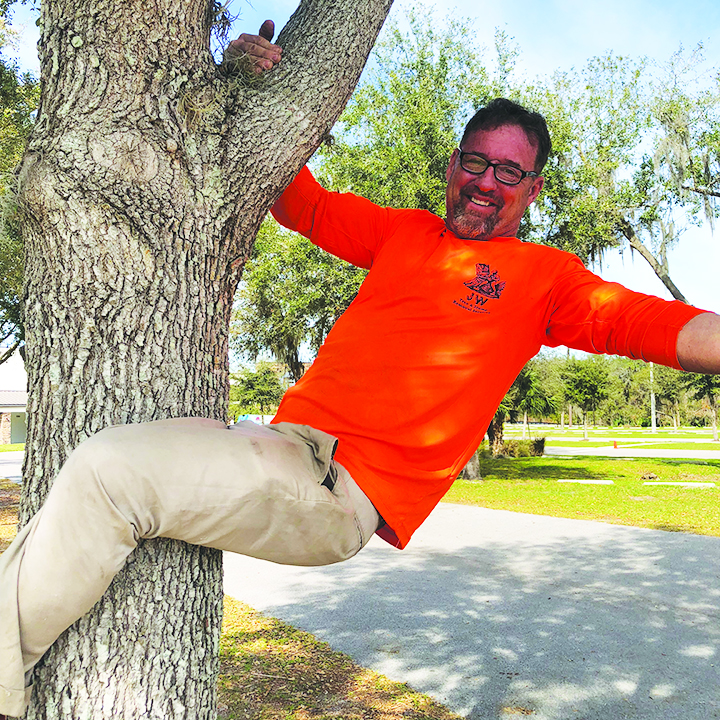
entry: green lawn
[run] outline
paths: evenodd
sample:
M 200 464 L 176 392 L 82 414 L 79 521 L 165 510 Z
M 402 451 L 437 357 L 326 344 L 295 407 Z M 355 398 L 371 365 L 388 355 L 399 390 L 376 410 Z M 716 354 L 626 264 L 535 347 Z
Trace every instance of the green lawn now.
M 17 443 L 15 444 L 10 444 L 0 445 L 0 452 L 16 451 L 20 450 L 21 451 L 25 449 L 25 443 Z
M 661 460 L 640 458 L 635 459 L 541 457 L 510 459 L 482 459 L 480 466 L 481 482 L 457 480 L 443 501 L 535 514 L 600 521 L 665 530 L 720 536 L 720 461 Z M 642 476 L 656 475 L 649 481 L 684 482 L 715 482 L 716 488 L 688 488 L 673 486 L 646 486 Z M 559 479 L 612 480 L 614 485 L 587 485 L 557 482 Z

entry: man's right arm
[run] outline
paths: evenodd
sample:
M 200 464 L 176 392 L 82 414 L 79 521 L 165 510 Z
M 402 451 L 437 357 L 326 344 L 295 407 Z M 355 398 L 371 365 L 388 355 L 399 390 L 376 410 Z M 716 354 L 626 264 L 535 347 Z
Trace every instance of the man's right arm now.
M 720 316 L 711 312 L 707 312 L 690 319 L 679 332 L 677 342 L 677 355 L 680 365 L 687 371 L 706 374 L 720 374 Z
M 284 226 L 302 234 L 323 249 L 359 267 L 370 268 L 379 249 L 390 234 L 395 223 L 406 212 L 382 207 L 351 193 L 339 193 L 327 191 L 314 178 L 308 168 L 304 167 L 276 202 L 271 211 L 276 220 Z

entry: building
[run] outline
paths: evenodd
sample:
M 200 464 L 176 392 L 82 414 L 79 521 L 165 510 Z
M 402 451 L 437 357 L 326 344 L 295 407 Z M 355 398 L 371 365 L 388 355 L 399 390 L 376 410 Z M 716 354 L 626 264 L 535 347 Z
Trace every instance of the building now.
M 16 352 L 10 359 L 0 365 L 0 444 L 19 443 L 25 442 L 26 434 L 27 374 L 26 376 L 23 360 Z

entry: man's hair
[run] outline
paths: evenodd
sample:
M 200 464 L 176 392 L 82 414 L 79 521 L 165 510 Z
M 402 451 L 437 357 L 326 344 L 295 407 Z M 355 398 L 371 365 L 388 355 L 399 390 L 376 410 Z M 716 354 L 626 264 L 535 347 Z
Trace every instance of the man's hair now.
M 510 100 L 503 98 L 496 98 L 486 106 L 477 111 L 466 126 L 462 137 L 461 146 L 468 136 L 478 130 L 491 130 L 508 125 L 513 125 L 522 129 L 533 144 L 537 145 L 537 153 L 535 167 L 536 172 L 541 172 L 547 161 L 551 148 L 551 141 L 546 122 L 543 116 L 536 112 L 531 112 L 524 107 Z

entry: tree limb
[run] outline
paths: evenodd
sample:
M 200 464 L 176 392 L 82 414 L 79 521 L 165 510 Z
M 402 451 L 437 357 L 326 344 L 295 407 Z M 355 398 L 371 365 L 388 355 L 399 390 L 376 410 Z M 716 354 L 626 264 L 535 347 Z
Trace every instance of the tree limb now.
M 4 353 L 0 357 L 0 365 L 7 361 L 13 354 L 17 350 L 22 341 L 18 340 Z
M 632 248 L 636 250 L 649 264 L 657 276 L 663 283 L 673 296 L 676 299 L 689 304 L 686 298 L 675 285 L 668 273 L 646 246 L 642 242 L 629 222 L 624 218 L 620 217 L 618 220 L 619 228 L 628 241 Z
M 682 189 L 706 196 L 715 197 L 720 197 L 720 192 L 714 191 L 704 188 L 698 188 L 694 187 L 682 186 Z

